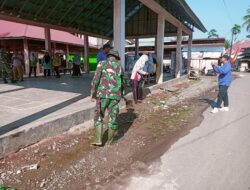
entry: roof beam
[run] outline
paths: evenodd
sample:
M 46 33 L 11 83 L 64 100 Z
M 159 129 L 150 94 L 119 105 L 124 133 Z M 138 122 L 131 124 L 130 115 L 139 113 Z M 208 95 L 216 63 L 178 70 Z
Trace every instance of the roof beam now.
M 182 0 L 177 0 L 186 11 L 189 16 L 195 21 L 196 21 L 197 25 L 199 26 L 201 31 L 203 32 L 207 32 L 206 28 L 205 27 L 199 19 L 190 8 L 186 2 Z
M 159 15 L 162 15 L 165 19 L 166 20 L 178 28 L 182 28 L 182 29 L 185 33 L 189 35 L 192 34 L 192 30 L 191 30 L 182 23 L 177 19 L 173 16 L 165 9 L 159 4 L 153 0 L 139 0 L 139 1 L 152 10 Z
M 18 13 L 20 14 L 26 5 L 28 0 L 25 0 L 24 4 L 23 5 L 20 9 Z
M 76 20 L 76 17 L 77 19 L 88 6 L 91 2 L 91 0 L 88 1 L 88 2 L 84 4 L 84 5 L 81 9 L 72 20 L 70 23 L 67 24 L 70 25 Z
M 48 19 L 52 14 L 53 13 L 54 13 L 56 9 L 57 9 L 60 4 L 60 1 L 57 1 L 56 5 L 55 5 L 51 11 L 50 9 L 50 13 L 47 15 L 46 19 Z
M 35 18 L 40 14 L 40 13 L 45 5 L 46 5 L 47 1 L 48 0 L 44 0 L 43 4 L 42 4 L 37 12 L 36 11 Z
M 86 16 L 84 15 L 87 19 L 92 13 L 96 11 L 96 9 L 99 5 L 103 3 L 103 1 L 97 1 L 99 2 L 95 4 L 97 5 L 93 6 L 95 7 L 93 8 L 92 9 Z
M 6 0 L 4 0 L 1 5 L 1 10 L 3 8 L 6 2 Z
M 64 15 L 61 17 L 58 23 L 59 25 L 61 22 L 65 17 L 65 16 L 69 15 L 68 14 L 72 9 L 75 5 L 75 4 L 79 2 L 75 0 L 73 4 L 72 2 L 72 6 L 71 4 L 70 8 L 68 8 Z

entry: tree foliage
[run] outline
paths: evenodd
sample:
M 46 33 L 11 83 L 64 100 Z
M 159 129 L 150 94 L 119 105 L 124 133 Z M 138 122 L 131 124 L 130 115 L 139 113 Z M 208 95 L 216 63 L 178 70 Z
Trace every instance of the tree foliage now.
M 218 32 L 214 29 L 211 29 L 208 33 L 208 38 L 217 38 L 220 36 L 216 33 Z

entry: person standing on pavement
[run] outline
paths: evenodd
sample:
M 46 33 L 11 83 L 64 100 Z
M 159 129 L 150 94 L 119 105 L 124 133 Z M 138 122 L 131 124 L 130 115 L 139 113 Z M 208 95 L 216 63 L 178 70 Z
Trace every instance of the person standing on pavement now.
M 110 44 L 106 44 L 102 46 L 104 47 L 98 52 L 97 57 L 97 63 L 101 62 L 99 61 L 103 61 L 107 60 L 107 56 L 111 48 L 111 45 Z
M 52 66 L 51 65 L 52 61 L 50 56 L 48 52 L 46 51 L 42 61 L 42 63 L 44 71 L 44 77 L 48 76 L 50 77 L 51 70 Z
M 72 77 L 77 76 L 75 77 L 81 76 L 80 66 L 81 64 L 81 57 L 79 52 L 75 52 L 73 66 L 73 72 Z
M 147 76 L 148 74 L 148 72 L 144 71 L 144 69 L 145 65 L 148 60 L 148 56 L 144 54 L 137 60 L 132 71 L 131 78 L 133 86 L 133 94 L 134 102 L 136 105 L 139 101 L 140 104 L 139 95 L 139 90 L 140 82 L 143 76 Z
M 123 95 L 123 73 L 121 65 L 118 51 L 114 50 L 110 50 L 106 61 L 100 61 L 97 66 L 95 74 L 91 84 L 91 95 L 92 101 L 96 101 L 95 130 L 95 140 L 91 145 L 102 146 L 102 128 L 104 124 L 103 121 L 105 114 L 106 108 L 108 111 L 109 121 L 107 125 L 108 131 L 108 144 L 112 144 L 115 133 L 117 129 L 117 117 L 119 113 L 119 103 Z
M 35 78 L 36 76 L 36 72 L 38 59 L 35 54 L 36 53 L 32 52 L 31 53 L 29 61 L 29 67 L 30 65 L 29 70 L 29 79 L 31 77 L 32 71 L 33 69 Z
M 210 112 L 212 113 L 216 113 L 219 111 L 229 111 L 229 106 L 228 93 L 228 89 L 232 81 L 232 67 L 230 61 L 230 56 L 228 55 L 223 55 L 221 60 L 222 64 L 221 66 L 216 66 L 218 65 L 212 64 L 212 66 L 214 71 L 219 74 L 219 91 L 216 105 L 212 111 Z M 224 103 L 224 107 L 222 109 L 221 106 L 222 102 Z
M 8 55 L 5 49 L 4 48 L 0 48 L 0 72 L 1 72 L 4 83 L 8 83 L 7 78 L 10 78 L 11 79 L 11 83 L 16 83 L 16 82 L 13 77 L 13 73 L 10 63 L 10 58 L 9 60 Z
M 56 73 L 56 78 L 60 78 L 60 74 L 59 69 L 61 65 L 61 56 L 60 58 L 59 53 L 56 53 L 53 60 L 53 66 Z
M 14 51 L 14 53 L 11 59 L 12 59 L 13 70 L 14 76 L 14 80 L 17 81 L 23 81 L 23 68 L 22 64 L 23 60 L 22 56 L 20 54 L 19 55 L 17 51 Z

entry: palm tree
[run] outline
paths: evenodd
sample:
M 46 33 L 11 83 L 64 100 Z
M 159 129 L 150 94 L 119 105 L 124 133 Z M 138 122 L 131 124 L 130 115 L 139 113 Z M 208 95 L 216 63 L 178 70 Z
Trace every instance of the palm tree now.
M 226 50 L 227 49 L 229 48 L 231 43 L 230 40 L 226 39 L 225 40 L 224 45 Z
M 237 38 L 237 36 L 241 31 L 241 26 L 236 24 L 235 24 L 233 28 L 231 29 L 232 35 L 231 45 L 230 48 L 230 57 L 232 53 L 232 49 L 233 43 Z
M 218 32 L 214 29 L 211 29 L 208 33 L 208 38 L 217 38 L 220 36 L 216 33 Z
M 247 31 L 250 32 L 250 8 L 248 8 L 247 11 L 247 16 L 246 14 L 243 18 L 244 21 L 243 26 L 246 26 L 247 27 Z

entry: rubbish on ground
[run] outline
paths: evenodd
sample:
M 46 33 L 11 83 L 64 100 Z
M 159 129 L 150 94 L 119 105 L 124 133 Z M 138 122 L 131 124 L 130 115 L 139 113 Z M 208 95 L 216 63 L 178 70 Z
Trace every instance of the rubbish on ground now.
M 29 165 L 22 167 L 22 170 L 36 170 L 40 167 L 39 166 L 38 164 L 31 164 L 33 165 Z

